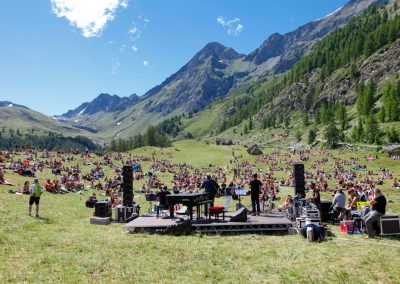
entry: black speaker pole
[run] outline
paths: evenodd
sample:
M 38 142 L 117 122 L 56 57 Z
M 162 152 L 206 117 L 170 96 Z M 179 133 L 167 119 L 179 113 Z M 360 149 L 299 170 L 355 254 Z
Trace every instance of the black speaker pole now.
M 304 199 L 306 196 L 305 191 L 305 187 L 304 168 L 304 164 L 295 164 L 294 167 L 294 177 L 295 195 L 296 195 L 300 194 Z
M 133 199 L 134 195 L 133 194 L 133 169 L 131 165 L 125 165 L 127 166 L 123 166 L 122 174 L 123 178 L 123 183 L 121 184 L 121 188 L 123 192 L 123 206 L 132 207 L 133 205 Z

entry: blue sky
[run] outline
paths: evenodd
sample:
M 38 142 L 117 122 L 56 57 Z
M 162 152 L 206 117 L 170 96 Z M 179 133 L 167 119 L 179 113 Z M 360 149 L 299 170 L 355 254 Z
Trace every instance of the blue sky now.
M 254 50 L 270 35 L 275 32 L 284 33 L 291 31 L 308 22 L 322 17 L 344 5 L 347 0 L 145 0 L 3 0 L 0 12 L 0 100 L 7 100 L 24 105 L 48 115 L 61 114 L 68 110 L 94 98 L 102 92 L 124 96 L 134 93 L 141 95 L 175 72 L 208 42 L 217 41 L 242 53 L 248 53 Z

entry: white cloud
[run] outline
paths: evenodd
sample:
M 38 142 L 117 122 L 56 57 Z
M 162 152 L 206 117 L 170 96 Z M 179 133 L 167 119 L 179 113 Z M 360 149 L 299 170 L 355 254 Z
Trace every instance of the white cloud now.
M 146 60 L 143 61 L 143 66 L 146 66 L 144 67 L 148 66 L 149 62 Z
M 229 20 L 225 20 L 224 17 L 221 16 L 217 18 L 217 22 L 220 24 L 227 30 L 227 34 L 229 35 L 233 35 L 238 36 L 244 29 L 244 25 L 240 24 L 240 18 L 236 18 Z
M 133 22 L 131 27 L 128 32 L 130 35 L 130 40 L 133 42 L 137 41 L 141 36 L 141 31 L 137 26 L 135 22 Z
M 138 19 L 144 22 L 145 24 L 150 22 L 150 20 L 146 18 L 141 15 L 140 16 L 139 14 Z
M 112 75 L 116 75 L 117 73 L 117 71 L 121 64 L 118 58 L 113 58 L 111 62 L 111 73 Z
M 114 20 L 117 8 L 127 8 L 129 0 L 51 0 L 52 8 L 52 12 L 58 17 L 64 17 L 74 26 L 81 30 L 83 36 L 87 38 L 99 36 L 108 22 Z
M 138 47 L 135 45 L 134 45 L 130 48 L 135 52 L 139 51 L 138 50 Z

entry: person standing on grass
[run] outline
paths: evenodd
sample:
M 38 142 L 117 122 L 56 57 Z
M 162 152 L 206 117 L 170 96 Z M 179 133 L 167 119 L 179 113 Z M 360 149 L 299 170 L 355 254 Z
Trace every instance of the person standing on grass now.
M 30 187 L 30 193 L 31 195 L 29 201 L 29 216 L 31 216 L 32 207 L 33 203 L 35 203 L 36 209 L 36 217 L 39 217 L 39 207 L 40 197 L 42 193 L 43 189 L 42 185 L 40 184 L 38 178 L 36 178 L 35 177 L 34 182 Z
M 263 185 L 261 181 L 257 178 L 257 173 L 253 174 L 253 179 L 250 183 L 251 195 L 251 197 L 253 216 L 258 215 L 260 215 L 260 203 L 259 201 L 260 189 L 262 186 Z M 257 213 L 256 211 L 257 209 Z

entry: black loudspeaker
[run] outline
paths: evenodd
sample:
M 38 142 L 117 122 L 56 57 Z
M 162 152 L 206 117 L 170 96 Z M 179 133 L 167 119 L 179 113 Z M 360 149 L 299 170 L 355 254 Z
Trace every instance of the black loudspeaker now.
M 112 212 L 111 209 L 111 202 L 109 201 L 98 201 L 95 205 L 95 216 L 103 218 L 111 217 Z
M 123 192 L 123 206 L 132 207 L 133 205 L 133 199 L 134 195 L 133 192 L 133 169 L 131 165 L 125 165 L 127 166 L 123 166 L 122 174 L 123 178 L 123 182 L 121 185 L 121 189 Z
M 380 223 L 381 235 L 400 235 L 400 219 L 399 215 L 385 215 L 381 217 Z
M 325 222 L 328 221 L 330 221 L 332 219 L 330 214 L 329 213 L 329 208 L 331 207 L 332 203 L 331 201 L 321 201 L 321 220 Z
M 236 211 L 231 215 L 230 220 L 232 222 L 246 222 L 247 220 L 247 210 L 244 206 Z
M 304 198 L 306 196 L 305 193 L 305 189 L 304 170 L 304 164 L 295 164 L 294 167 L 294 177 L 295 195 L 301 194 L 300 195 Z

